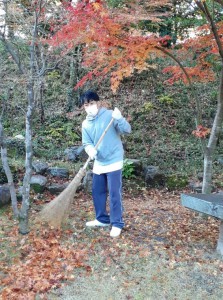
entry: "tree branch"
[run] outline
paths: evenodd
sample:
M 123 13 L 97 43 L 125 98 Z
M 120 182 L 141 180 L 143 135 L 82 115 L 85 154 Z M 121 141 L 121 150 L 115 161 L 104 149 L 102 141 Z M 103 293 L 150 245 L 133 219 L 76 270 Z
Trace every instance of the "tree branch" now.
M 216 2 L 223 6 L 223 0 L 214 0 L 214 2 Z
M 157 46 L 154 48 L 156 48 L 170 57 L 178 64 L 185 75 L 187 79 L 190 86 L 192 85 L 190 78 L 184 67 L 178 59 L 172 54 L 165 49 L 161 47 Z
M 197 115 L 196 122 L 197 120 L 197 125 L 200 124 L 201 120 L 201 113 L 200 104 L 197 98 L 194 94 L 194 89 L 192 83 L 188 74 L 184 67 L 181 63 L 173 54 L 169 52 L 165 49 L 161 47 L 157 46 L 156 47 L 157 49 L 161 51 L 165 54 L 173 59 L 179 66 L 185 75 L 187 79 L 190 86 L 192 95 L 195 100 L 197 109 Z M 201 142 L 202 146 L 202 147 L 204 151 L 204 144 L 202 140 Z
M 15 51 L 14 50 L 12 46 L 5 38 L 1 33 L 0 35 L 0 39 L 2 42 L 5 48 L 10 54 L 17 65 L 20 73 L 23 74 L 25 74 L 25 70 L 21 63 L 19 58 Z
M 201 11 L 206 15 L 206 13 L 202 3 L 199 1 L 195 1 L 195 2 Z
M 214 35 L 217 45 L 218 45 L 219 53 L 222 59 L 223 59 L 223 49 L 222 45 L 218 32 L 216 25 L 214 22 L 214 21 L 210 13 L 206 3 L 204 2 L 203 1 L 203 7 L 205 12 L 206 17 L 208 21 L 210 24 L 212 32 Z M 199 4 L 201 7 L 202 5 L 201 3 L 200 3 Z M 198 2 L 200 1 L 195 1 Z
M 40 77 L 55 69 L 63 59 L 62 57 L 60 60 L 58 60 L 54 66 L 47 68 L 44 66 L 45 67 L 41 69 L 38 75 L 38 77 Z

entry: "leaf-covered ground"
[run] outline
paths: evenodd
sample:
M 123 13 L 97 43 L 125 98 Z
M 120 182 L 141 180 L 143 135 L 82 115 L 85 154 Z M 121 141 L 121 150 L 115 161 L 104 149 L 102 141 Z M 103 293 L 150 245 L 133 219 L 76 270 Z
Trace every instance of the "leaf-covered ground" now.
M 223 260 L 216 252 L 216 245 L 218 237 L 219 221 L 213 218 L 205 218 L 180 206 L 180 192 L 170 192 L 163 190 L 127 187 L 124 193 L 125 221 L 126 225 L 120 238 L 113 239 L 109 237 L 109 228 L 86 229 L 85 225 L 86 221 L 94 218 L 93 207 L 90 195 L 81 192 L 76 194 L 70 216 L 68 225 L 61 231 L 33 228 L 27 236 L 19 236 L 17 227 L 6 211 L 0 222 L 0 241 L 1 245 L 0 258 L 1 299 L 78 299 L 100 300 L 143 299 L 220 299 L 223 291 Z M 39 206 L 37 202 L 32 207 L 32 216 L 36 214 Z

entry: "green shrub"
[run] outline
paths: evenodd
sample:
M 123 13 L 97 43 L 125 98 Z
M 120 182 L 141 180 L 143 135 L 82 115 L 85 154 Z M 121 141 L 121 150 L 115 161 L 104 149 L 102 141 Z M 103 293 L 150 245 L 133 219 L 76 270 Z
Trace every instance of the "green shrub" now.
M 186 187 L 188 184 L 188 178 L 187 176 L 183 176 L 174 174 L 175 175 L 171 175 L 167 178 L 166 183 L 166 187 L 170 190 L 178 189 Z
M 174 102 L 174 100 L 171 96 L 167 95 L 161 95 L 158 99 L 161 104 L 170 105 L 172 105 Z
M 48 73 L 47 76 L 47 78 L 53 81 L 56 79 L 59 79 L 61 77 L 58 71 L 54 70 L 53 71 Z
M 56 122 L 54 123 L 49 125 L 49 128 L 42 133 L 47 137 L 47 139 L 55 141 L 62 141 L 66 140 L 68 143 L 68 145 L 75 143 L 75 142 L 80 140 L 80 138 L 75 132 L 73 126 L 73 124 L 69 122 L 68 123 Z
M 123 167 L 123 171 L 122 173 L 124 178 L 129 179 L 129 178 L 133 178 L 135 177 L 134 172 L 134 166 L 132 161 L 128 159 L 126 159 L 125 158 Z
M 149 101 L 144 103 L 142 109 L 143 107 L 143 112 L 147 113 L 151 112 L 154 108 L 154 104 L 151 102 Z

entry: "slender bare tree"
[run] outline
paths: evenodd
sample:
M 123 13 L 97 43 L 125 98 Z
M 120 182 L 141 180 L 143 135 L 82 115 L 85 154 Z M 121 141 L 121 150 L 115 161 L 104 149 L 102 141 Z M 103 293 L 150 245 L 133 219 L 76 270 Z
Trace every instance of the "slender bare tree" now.
M 15 206 L 15 212 L 17 213 L 19 220 L 19 232 L 26 235 L 29 231 L 28 223 L 29 219 L 30 197 L 30 182 L 32 174 L 32 160 L 33 156 L 32 137 L 32 132 L 33 112 L 39 96 L 42 92 L 41 87 L 43 84 L 45 74 L 49 71 L 54 69 L 58 63 L 54 63 L 50 67 L 47 55 L 48 48 L 41 41 L 41 37 L 45 34 L 43 25 L 47 23 L 46 5 L 47 5 L 52 1 L 37 0 L 39 1 L 17 1 L 3 0 L 3 4 L 2 9 L 4 12 L 1 19 L 0 28 L 0 41 L 10 56 L 16 65 L 25 85 L 27 96 L 27 102 L 25 130 L 25 148 L 26 152 L 25 163 L 25 172 L 23 180 L 22 195 L 22 204 L 19 210 Z M 4 139 L 1 139 L 2 143 L 1 142 L 2 150 L 5 149 Z M 3 137 L 3 129 L 0 125 L 0 137 Z M 6 161 L 5 157 L 6 153 L 4 150 L 2 159 Z M 11 178 L 9 174 L 9 180 L 11 185 Z M 17 206 L 17 204 L 14 200 L 14 205 Z

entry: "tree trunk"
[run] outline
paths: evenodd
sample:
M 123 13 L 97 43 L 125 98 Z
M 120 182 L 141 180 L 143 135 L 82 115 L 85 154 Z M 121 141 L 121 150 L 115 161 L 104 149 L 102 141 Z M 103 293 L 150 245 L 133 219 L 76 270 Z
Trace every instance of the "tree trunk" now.
M 20 211 L 19 218 L 19 232 L 22 234 L 26 234 L 29 232 L 28 225 L 29 216 L 30 198 L 30 183 L 32 172 L 32 158 L 33 154 L 32 143 L 32 119 L 34 106 L 35 102 L 34 89 L 34 82 L 35 60 L 35 42 L 36 42 L 38 18 L 36 16 L 35 23 L 33 29 L 32 42 L 30 46 L 30 65 L 28 82 L 27 87 L 27 93 L 28 103 L 26 117 L 26 128 L 25 141 L 26 149 L 25 170 L 25 175 L 23 181 L 22 204 Z
M 70 59 L 70 75 L 68 87 L 67 94 L 67 112 L 69 112 L 73 109 L 74 87 L 75 70 L 74 63 L 74 59 L 73 54 Z
M 26 235 L 29 231 L 28 224 L 30 201 L 30 181 L 32 173 L 32 158 L 33 154 L 32 145 L 32 122 L 33 112 L 35 105 L 35 98 L 34 87 L 38 84 L 39 80 L 42 82 L 41 76 L 45 75 L 47 65 L 45 61 L 44 52 L 39 55 L 38 43 L 41 43 L 41 39 L 38 39 L 38 26 L 40 21 L 40 17 L 44 17 L 44 7 L 47 1 L 39 0 L 34 3 L 28 19 L 22 14 L 23 20 L 21 24 L 25 24 L 28 21 L 33 23 L 26 24 L 31 31 L 31 36 L 28 35 L 29 31 L 27 29 L 27 38 L 29 37 L 30 44 L 29 49 L 29 66 L 27 66 L 26 59 L 26 54 L 18 52 L 16 45 L 12 41 L 12 37 L 8 36 L 7 23 L 3 24 L 3 29 L 0 33 L 0 39 L 5 47 L 5 48 L 10 55 L 10 59 L 12 58 L 18 67 L 19 70 L 26 80 L 27 96 L 28 101 L 27 105 L 26 120 L 25 148 L 26 147 L 25 169 L 25 173 L 23 181 L 22 200 L 21 208 L 19 211 L 19 232 Z M 5 15 L 5 19 L 7 18 L 8 6 L 12 1 L 3 0 Z M 41 116 L 44 122 L 44 109 Z M 40 98 L 41 102 L 42 104 L 42 98 Z M 3 153 L 5 155 L 4 150 Z
M 202 193 L 206 193 L 207 194 L 211 193 L 212 185 L 211 187 L 212 181 L 212 174 L 213 156 L 216 148 L 217 142 L 221 129 L 223 118 L 223 65 L 222 67 L 220 79 L 220 85 L 218 99 L 217 110 L 212 128 L 207 147 L 206 148 L 204 154 L 204 163 L 203 180 Z
M 74 88 L 74 87 L 80 79 L 79 76 L 79 72 L 81 64 L 82 58 L 82 48 L 81 46 L 77 46 L 71 54 L 70 61 L 70 72 L 68 88 L 67 93 L 67 112 L 69 112 L 73 110 L 74 106 L 78 106 L 79 102 L 80 92 L 79 90 L 75 91 Z
M 40 104 L 39 102 L 40 108 L 40 118 L 41 124 L 44 124 L 45 122 L 45 114 L 43 102 L 44 88 L 44 83 L 42 78 L 41 77 L 40 88 Z
M 30 204 L 30 181 L 32 173 L 32 158 L 33 154 L 32 147 L 32 121 L 33 107 L 34 99 L 33 86 L 33 82 L 30 82 L 32 83 L 28 85 L 28 98 L 29 104 L 27 109 L 26 120 L 26 137 L 25 142 L 26 146 L 25 173 L 25 175 L 23 181 L 22 203 L 19 216 L 19 232 L 22 234 L 26 234 L 29 232 L 28 227 L 29 208 Z
M 15 218 L 18 218 L 19 212 L 17 204 L 17 199 L 16 192 L 13 180 L 13 178 L 8 162 L 7 153 L 7 149 L 5 145 L 4 132 L 3 127 L 1 121 L 0 122 L 0 136 L 1 154 L 1 158 L 4 170 L 8 181 L 8 185 L 10 190 L 11 200 L 13 212 Z

